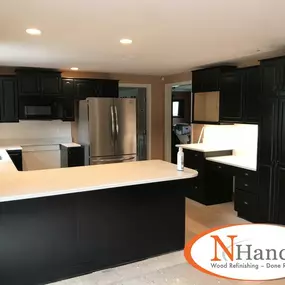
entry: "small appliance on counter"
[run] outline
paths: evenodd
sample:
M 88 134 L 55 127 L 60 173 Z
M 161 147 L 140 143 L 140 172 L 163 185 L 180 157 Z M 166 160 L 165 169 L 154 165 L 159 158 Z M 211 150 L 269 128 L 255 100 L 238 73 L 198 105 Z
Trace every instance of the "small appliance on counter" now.
M 171 162 L 176 164 L 177 162 L 177 150 L 178 150 L 176 146 L 178 144 L 187 144 L 191 143 L 191 127 L 189 124 L 185 123 L 178 123 L 173 126 L 172 135 L 172 145 Z

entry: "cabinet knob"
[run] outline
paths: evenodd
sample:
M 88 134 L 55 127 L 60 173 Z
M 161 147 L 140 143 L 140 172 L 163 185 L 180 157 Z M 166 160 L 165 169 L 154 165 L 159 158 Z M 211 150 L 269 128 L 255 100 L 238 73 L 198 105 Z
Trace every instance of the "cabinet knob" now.
M 221 169 L 221 166 L 218 166 L 219 169 Z
M 250 174 L 246 173 L 245 172 L 245 176 L 248 176 Z
M 196 186 L 193 188 L 197 189 L 199 187 Z
M 245 183 L 244 186 L 247 187 L 248 187 L 248 184 Z
M 244 204 L 247 205 L 248 205 L 248 202 L 244 201 Z
M 197 155 L 199 154 L 195 154 L 195 157 L 199 156 Z

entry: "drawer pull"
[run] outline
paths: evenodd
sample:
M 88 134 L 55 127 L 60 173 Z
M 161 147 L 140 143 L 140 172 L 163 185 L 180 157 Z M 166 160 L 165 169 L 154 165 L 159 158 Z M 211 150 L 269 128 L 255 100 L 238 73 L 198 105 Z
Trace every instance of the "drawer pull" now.
M 247 187 L 248 187 L 248 184 L 245 183 L 244 186 Z
M 244 201 L 244 204 L 247 205 L 248 205 L 248 202 Z

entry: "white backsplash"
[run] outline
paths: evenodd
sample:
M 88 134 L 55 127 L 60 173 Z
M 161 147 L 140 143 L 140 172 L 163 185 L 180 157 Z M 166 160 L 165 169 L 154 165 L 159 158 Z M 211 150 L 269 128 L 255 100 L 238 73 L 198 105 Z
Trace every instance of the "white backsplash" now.
M 0 123 L 0 146 L 17 145 L 43 145 L 64 143 L 72 141 L 71 132 L 71 122 L 63 122 L 59 120 L 53 121 L 21 121 L 18 123 Z
M 258 128 L 258 125 L 240 124 L 233 125 L 205 125 L 204 132 L 203 143 L 209 145 L 228 146 L 233 147 L 234 150 L 233 155 L 244 156 L 257 157 Z

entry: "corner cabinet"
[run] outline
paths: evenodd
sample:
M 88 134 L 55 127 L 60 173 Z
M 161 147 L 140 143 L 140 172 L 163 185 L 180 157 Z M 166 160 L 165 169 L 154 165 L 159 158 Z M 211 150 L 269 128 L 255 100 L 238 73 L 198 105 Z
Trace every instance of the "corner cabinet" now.
M 4 76 L 0 77 L 0 122 L 18 122 L 19 120 L 18 109 L 18 99 L 17 82 L 15 77 L 13 76 Z

